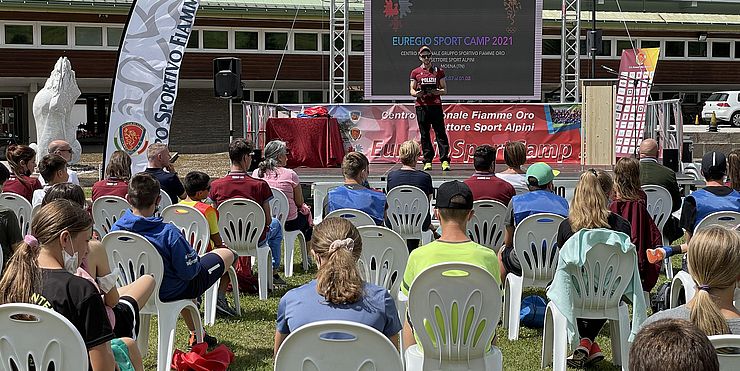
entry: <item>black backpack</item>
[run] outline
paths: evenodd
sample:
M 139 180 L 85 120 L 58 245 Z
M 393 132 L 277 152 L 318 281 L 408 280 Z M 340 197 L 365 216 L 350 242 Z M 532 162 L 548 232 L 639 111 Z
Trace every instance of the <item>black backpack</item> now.
M 652 309 L 652 313 L 654 314 L 658 312 L 669 308 L 671 292 L 671 282 L 667 281 L 662 284 L 657 290 L 655 294 L 651 297 L 651 301 L 650 305 Z

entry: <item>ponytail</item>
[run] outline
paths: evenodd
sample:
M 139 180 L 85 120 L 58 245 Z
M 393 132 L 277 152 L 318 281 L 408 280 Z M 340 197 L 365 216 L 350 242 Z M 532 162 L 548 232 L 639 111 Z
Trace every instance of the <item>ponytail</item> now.
M 740 236 L 737 232 L 729 230 L 719 226 L 712 226 L 699 232 L 691 238 L 688 248 L 688 263 L 689 271 L 697 285 L 696 294 L 690 302 L 690 320 L 708 336 L 731 333 L 729 327 L 716 302 L 716 291 L 735 286 L 736 280 L 740 273 Z
M 731 184 L 731 188 L 737 191 L 740 191 L 740 149 L 735 149 L 727 156 L 728 170 L 728 177 Z
M 362 242 L 358 230 L 347 220 L 340 218 L 328 218 L 315 227 L 311 243 L 311 247 L 316 256 L 322 261 L 317 274 L 317 292 L 332 304 L 344 304 L 357 302 L 362 297 L 364 283 L 357 266 L 362 249 Z
M 287 145 L 285 142 L 278 140 L 273 140 L 266 144 L 264 148 L 264 160 L 259 163 L 258 177 L 262 179 L 267 171 L 273 171 L 279 166 L 278 159 L 281 155 L 287 154 Z
M 31 236 L 25 236 L 27 237 L 16 246 L 16 250 L 8 262 L 0 282 L 0 304 L 11 303 L 34 303 L 33 297 L 34 293 L 40 292 L 41 286 L 41 272 L 37 261 L 39 254 L 40 248 L 37 241 Z M 35 241 L 35 243 L 30 243 L 26 241 Z
M 273 171 L 277 166 L 278 168 L 278 164 L 276 160 L 272 158 L 266 158 L 258 164 L 258 176 L 259 178 L 263 178 L 266 172 L 269 171 Z

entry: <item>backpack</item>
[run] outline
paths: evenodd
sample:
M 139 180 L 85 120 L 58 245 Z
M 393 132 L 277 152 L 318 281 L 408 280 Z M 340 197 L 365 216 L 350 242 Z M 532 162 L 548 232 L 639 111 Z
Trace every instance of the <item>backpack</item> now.
M 669 308 L 669 302 L 671 294 L 671 282 L 667 281 L 660 285 L 657 290 L 655 294 L 651 296 L 650 305 L 652 309 L 653 314 L 658 312 Z
M 524 298 L 522 301 L 520 313 L 520 323 L 524 326 L 531 328 L 543 328 L 544 324 L 545 313 L 547 305 L 546 300 L 537 295 L 531 295 Z

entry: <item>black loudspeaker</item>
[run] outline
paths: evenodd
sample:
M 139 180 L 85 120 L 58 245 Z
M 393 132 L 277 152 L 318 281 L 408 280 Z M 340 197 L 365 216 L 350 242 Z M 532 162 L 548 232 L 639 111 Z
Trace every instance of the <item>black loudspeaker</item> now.
M 595 30 L 588 30 L 586 39 L 587 55 L 591 56 L 592 51 L 595 47 L 595 54 L 600 55 L 603 51 L 602 34 L 602 30 L 599 29 Z
M 675 172 L 679 172 L 679 149 L 663 149 L 663 165 L 671 169 Z
M 213 68 L 214 94 L 216 97 L 232 99 L 242 99 L 241 72 L 241 63 L 240 59 L 231 57 L 225 57 L 221 58 L 217 58 L 213 60 Z
M 686 136 L 684 136 L 682 147 L 681 161 L 684 163 L 692 163 L 693 161 L 693 141 L 690 137 Z

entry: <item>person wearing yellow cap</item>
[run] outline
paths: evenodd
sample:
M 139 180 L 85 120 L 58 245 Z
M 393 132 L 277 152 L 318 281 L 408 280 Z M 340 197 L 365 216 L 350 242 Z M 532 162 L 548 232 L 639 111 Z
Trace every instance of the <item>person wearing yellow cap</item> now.
M 521 276 L 522 272 L 520 262 L 513 248 L 513 236 L 515 228 L 522 220 L 531 215 L 541 213 L 551 213 L 567 217 L 569 210 L 568 202 L 562 197 L 554 193 L 553 179 L 561 172 L 552 169 L 549 165 L 543 162 L 538 162 L 529 166 L 526 173 L 528 187 L 530 192 L 514 196 L 509 203 L 504 223 L 506 227 L 504 245 L 499 252 L 499 256 L 501 280 L 504 281 L 508 272 Z
M 416 116 L 420 133 L 424 164 L 423 171 L 432 170 L 432 161 L 435 154 L 430 135 L 430 129 L 434 129 L 442 170 L 450 171 L 449 157 L 450 147 L 444 123 L 444 115 L 442 107 L 441 96 L 446 94 L 445 72 L 442 68 L 432 65 L 432 52 L 428 46 L 422 46 L 418 53 L 421 65 L 412 70 L 410 76 L 410 95 L 415 97 Z

